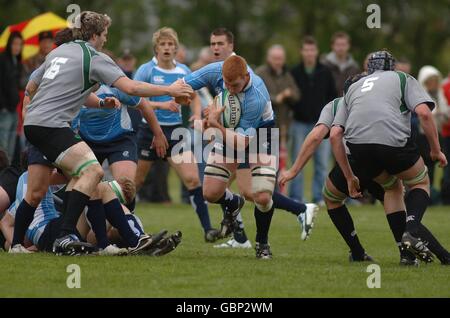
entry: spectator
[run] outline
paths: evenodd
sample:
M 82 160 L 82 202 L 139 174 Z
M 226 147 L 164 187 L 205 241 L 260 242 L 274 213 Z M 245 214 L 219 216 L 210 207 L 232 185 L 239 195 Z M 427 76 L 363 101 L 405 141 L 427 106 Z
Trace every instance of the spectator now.
M 43 31 L 38 34 L 39 46 L 39 52 L 24 62 L 24 67 L 25 71 L 28 76 L 36 69 L 42 64 L 44 63 L 46 57 L 54 47 L 54 37 L 52 31 Z
M 335 83 L 331 71 L 317 60 L 319 52 L 316 40 L 312 36 L 308 36 L 303 39 L 300 52 L 302 59 L 301 63 L 292 69 L 291 73 L 301 93 L 300 101 L 292 106 L 294 120 L 291 124 L 289 137 L 292 142 L 292 146 L 291 153 L 293 162 L 303 143 L 305 138 L 312 129 L 319 117 L 321 110 L 328 102 L 337 97 Z M 312 191 L 313 197 L 313 202 L 323 204 L 322 194 L 322 190 L 328 169 L 328 162 L 330 158 L 331 150 L 328 140 L 324 140 L 314 154 L 314 174 Z M 303 178 L 303 173 L 301 173 L 291 182 L 290 191 L 290 196 L 304 203 Z
M 281 144 L 281 148 L 285 148 L 287 140 L 287 133 L 289 126 L 289 122 L 291 117 L 289 105 L 292 105 L 300 100 L 300 92 L 291 74 L 287 69 L 285 64 L 286 60 L 285 49 L 280 45 L 274 45 L 268 49 L 266 64 L 261 66 L 254 71 L 261 77 L 265 83 L 270 95 L 273 108 L 275 112 L 278 127 L 280 128 Z
M 441 186 L 441 193 L 442 203 L 449 205 L 450 203 L 450 167 L 448 164 L 444 169 L 444 174 Z M 442 131 L 442 136 L 443 142 L 444 152 L 447 158 L 450 158 L 450 119 L 443 124 Z M 447 106 L 450 107 L 450 72 L 448 76 L 444 82 L 442 87 Z M 447 111 L 450 111 L 450 108 L 447 108 Z
M 187 64 L 187 51 L 186 47 L 182 44 L 180 42 L 175 58 L 175 60 L 183 64 Z
M 210 48 L 208 47 L 202 47 L 199 53 L 197 60 L 191 65 L 191 69 L 194 71 L 199 69 L 204 66 L 213 62 L 214 62 L 213 56 Z
M 434 101 L 436 105 L 433 114 L 439 132 L 441 131 L 441 127 L 448 118 L 448 107 L 441 88 L 442 76 L 440 72 L 435 67 L 427 65 L 421 68 L 418 75 L 418 81 Z M 437 203 L 439 195 L 437 191 L 433 186 L 434 182 L 435 163 L 430 156 L 430 147 L 426 138 L 422 130 L 420 128 L 416 141 L 421 155 L 424 160 L 427 167 L 430 180 L 431 190 L 431 198 L 433 203 Z
M 23 39 L 20 32 L 12 32 L 8 39 L 6 49 L 0 56 L 0 146 L 6 150 L 10 159 L 13 158 L 16 140 L 16 132 L 18 117 L 16 110 L 16 108 L 20 100 L 19 94 L 21 78 L 23 77 L 22 55 L 23 43 Z
M 411 64 L 409 60 L 405 58 L 401 58 L 397 60 L 395 64 L 395 70 L 398 71 L 400 71 L 409 74 L 411 73 Z
M 339 96 L 342 96 L 343 94 L 344 83 L 349 77 L 360 73 L 360 68 L 356 62 L 349 53 L 351 42 L 350 36 L 344 32 L 336 32 L 332 37 L 331 42 L 331 46 L 332 52 L 328 53 L 323 60 L 323 64 L 327 66 L 331 71 L 335 80 L 336 90 Z
M 117 63 L 119 66 L 129 78 L 133 78 L 133 75 L 136 69 L 136 62 L 137 62 L 136 58 L 131 52 L 129 49 L 125 49 L 122 53 L 122 54 L 117 61 Z

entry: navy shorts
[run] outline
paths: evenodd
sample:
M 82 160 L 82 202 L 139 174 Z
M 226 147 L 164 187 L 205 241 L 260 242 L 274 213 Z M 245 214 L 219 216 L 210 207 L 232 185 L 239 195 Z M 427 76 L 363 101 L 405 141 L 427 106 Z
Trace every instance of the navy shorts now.
M 53 167 L 53 164 L 43 155 L 41 151 L 37 149 L 37 148 L 27 141 L 26 143 L 27 155 L 28 165 L 38 164 L 43 165 L 50 167 Z
M 362 193 L 365 189 L 378 200 L 382 203 L 384 200 L 384 189 L 376 182 L 371 179 L 367 174 L 365 168 L 361 166 L 350 156 L 348 156 L 348 159 L 353 172 L 358 177 L 360 184 L 360 189 Z M 345 177 L 339 165 L 335 164 L 334 168 L 330 172 L 328 176 L 333 185 L 341 192 L 349 196 L 347 182 Z
M 378 144 L 353 144 L 349 142 L 346 143 L 349 149 L 353 159 L 355 159 L 360 165 L 364 167 L 366 173 L 370 178 L 374 178 L 381 174 L 385 170 L 391 175 L 395 175 L 412 167 L 420 158 L 419 150 L 413 140 L 410 137 L 404 147 L 395 147 Z
M 109 166 L 115 162 L 124 161 L 130 161 L 137 162 L 137 146 L 135 140 L 135 136 L 130 134 L 126 134 L 119 139 L 114 141 L 98 143 L 87 140 L 84 139 L 87 144 L 91 148 L 101 165 L 105 159 L 108 159 Z
M 272 129 L 275 128 L 273 121 L 269 123 L 256 129 L 257 138 L 253 138 L 250 145 L 245 149 L 244 153 L 238 153 L 238 149 L 231 149 L 225 146 L 223 142 L 216 142 L 212 151 L 214 153 L 222 153 L 224 157 L 231 158 L 238 160 L 243 160 L 245 161 L 238 164 L 238 169 L 250 169 L 249 155 L 254 153 L 259 154 L 259 153 L 278 156 L 279 154 L 279 147 L 278 147 L 272 143 L 276 141 L 279 145 L 279 134 L 275 135 Z
M 138 137 L 138 156 L 139 160 L 150 161 L 155 161 L 160 159 L 157 154 L 155 149 L 151 149 L 150 147 L 154 136 L 147 124 L 142 123 L 139 128 Z M 187 145 L 183 140 L 173 140 L 171 139 L 173 131 L 178 128 L 184 128 L 180 125 L 176 125 L 172 126 L 161 126 L 163 132 L 168 142 L 169 146 L 166 153 L 165 160 L 167 157 L 171 157 L 171 153 L 174 146 L 178 144 L 179 145 L 181 150 L 185 150 L 187 149 L 192 150 L 192 145 Z M 185 144 L 179 144 L 179 143 L 181 142 Z M 187 127 L 185 131 L 188 131 Z
M 38 149 L 50 162 L 55 162 L 59 155 L 76 144 L 82 141 L 80 137 L 68 127 L 59 128 L 55 128 L 31 125 L 26 125 L 24 128 L 24 133 L 28 141 Z

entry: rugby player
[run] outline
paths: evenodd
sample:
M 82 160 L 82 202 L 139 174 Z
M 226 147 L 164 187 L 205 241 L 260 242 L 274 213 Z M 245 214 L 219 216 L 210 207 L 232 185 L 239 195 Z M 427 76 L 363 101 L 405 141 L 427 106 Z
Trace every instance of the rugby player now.
M 411 137 L 411 112 L 415 112 L 420 117 L 420 122 L 431 148 L 430 158 L 439 161 L 440 166 L 447 166 L 447 159 L 440 149 L 437 131 L 431 112 L 434 107 L 433 101 L 413 77 L 402 72 L 394 72 L 395 60 L 388 51 L 379 51 L 371 54 L 368 61 L 368 75 L 351 85 L 343 99 L 343 106 L 338 108 L 330 135 L 333 151 L 346 179 L 350 196 L 355 197 L 360 196 L 359 181 L 349 164 L 342 139 L 345 131 L 345 140 L 353 159 L 365 169 L 367 176 L 381 185 L 385 191 L 384 206 L 387 213 L 407 211 L 406 227 L 401 240 L 403 246 L 415 254 L 418 258 L 427 262 L 431 261 L 433 256 L 425 244 L 431 240 L 428 232 L 420 226 L 422 218 L 430 201 L 430 184 L 426 168 Z M 403 184 L 410 189 L 403 201 Z

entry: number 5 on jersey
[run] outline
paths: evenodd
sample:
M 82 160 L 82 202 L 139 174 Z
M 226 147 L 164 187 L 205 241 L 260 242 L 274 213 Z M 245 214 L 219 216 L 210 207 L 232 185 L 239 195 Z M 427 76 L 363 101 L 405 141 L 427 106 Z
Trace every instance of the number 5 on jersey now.
M 59 57 L 55 57 L 51 62 L 51 66 L 48 68 L 43 77 L 49 79 L 53 80 L 59 72 L 60 71 L 60 67 L 61 65 L 66 63 L 68 59 L 68 58 Z
M 378 80 L 379 77 L 372 77 L 367 79 L 366 79 L 363 84 L 361 88 L 361 92 L 365 92 L 369 91 L 373 88 L 374 84 L 373 82 L 377 80 Z

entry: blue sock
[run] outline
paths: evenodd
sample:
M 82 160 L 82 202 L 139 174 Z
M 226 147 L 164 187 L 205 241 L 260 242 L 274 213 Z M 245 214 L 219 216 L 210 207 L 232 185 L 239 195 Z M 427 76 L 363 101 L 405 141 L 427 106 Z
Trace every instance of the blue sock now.
M 104 207 L 106 218 L 114 228 L 116 228 L 124 241 L 126 242 L 129 247 L 134 247 L 137 245 L 139 237 L 135 234 L 129 225 L 124 213 L 121 205 L 118 199 L 116 198 L 104 204 Z
M 255 205 L 254 213 L 256 224 L 256 242 L 258 242 L 261 244 L 267 244 L 268 242 L 268 236 L 270 225 L 274 210 L 274 207 L 272 206 L 271 210 L 267 212 L 264 212 L 260 211 Z
M 248 238 L 245 233 L 243 220 L 240 212 L 237 216 L 237 219 L 238 227 L 233 230 L 233 238 L 239 243 L 245 243 L 248 239 Z
M 12 246 L 19 244 L 24 245 L 24 238 L 27 230 L 33 219 L 36 208 L 30 205 L 23 199 L 16 211 L 14 229 L 12 244 Z
M 102 249 L 106 248 L 110 244 L 107 237 L 106 224 L 106 220 L 105 211 L 101 200 L 91 200 L 88 204 L 88 210 L 86 216 L 91 225 L 91 227 L 95 235 L 97 242 L 97 246 Z
M 128 221 L 128 223 L 135 234 L 138 236 L 144 235 L 145 233 L 142 227 L 142 224 L 140 220 L 136 215 L 132 214 L 125 214 L 125 216 Z
M 225 214 L 229 211 L 234 211 L 239 207 L 239 203 L 238 196 L 234 194 L 228 189 L 226 189 L 224 194 L 216 203 L 220 204 Z
M 200 220 L 202 227 L 205 232 L 211 229 L 211 226 L 210 219 L 207 206 L 202 193 L 202 187 L 199 187 L 192 190 L 189 190 L 189 196 L 191 204 L 196 212 Z
M 290 212 L 295 215 L 297 216 L 301 213 L 305 212 L 306 210 L 306 205 L 297 201 L 294 200 L 284 195 L 277 191 L 275 191 L 272 196 L 273 204 L 276 209 L 281 209 Z

